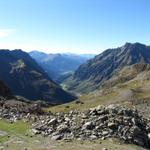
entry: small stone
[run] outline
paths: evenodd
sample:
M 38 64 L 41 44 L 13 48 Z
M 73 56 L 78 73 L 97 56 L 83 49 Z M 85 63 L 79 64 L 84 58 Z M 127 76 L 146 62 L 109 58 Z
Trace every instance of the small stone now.
M 104 136 L 108 135 L 109 133 L 109 131 L 103 131 L 102 134 Z
M 111 129 L 116 129 L 116 124 L 112 122 L 110 122 L 109 124 L 108 122 L 108 127 Z
M 62 136 L 60 135 L 55 135 L 51 137 L 51 140 L 61 140 L 62 138 Z
M 6 136 L 8 133 L 3 131 L 0 131 L 0 137 Z
M 90 136 L 90 140 L 94 140 L 98 138 L 96 137 L 98 136 L 92 135 Z
M 148 133 L 148 137 L 150 140 L 150 133 Z
M 31 130 L 34 135 L 40 134 L 41 132 L 39 130 L 33 129 Z
M 105 140 L 107 138 L 103 137 L 102 136 L 101 140 Z
M 109 150 L 106 148 L 102 148 L 102 150 Z
M 48 123 L 48 125 L 55 125 L 57 123 L 57 119 L 55 118 L 51 119 Z
M 69 129 L 67 125 L 61 124 L 61 125 L 57 127 L 57 131 L 60 133 L 64 133 L 68 131 Z
M 82 128 L 83 130 L 87 129 L 91 130 L 93 127 L 93 123 L 92 122 L 88 122 L 84 124 Z

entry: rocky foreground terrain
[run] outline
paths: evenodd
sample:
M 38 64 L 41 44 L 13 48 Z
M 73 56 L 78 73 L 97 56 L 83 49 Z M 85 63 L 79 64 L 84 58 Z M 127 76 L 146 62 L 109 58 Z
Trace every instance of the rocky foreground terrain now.
M 141 116 L 136 109 L 132 108 L 128 108 L 120 105 L 115 105 L 103 106 L 101 105 L 97 107 L 89 109 L 83 112 L 74 110 L 67 113 L 55 113 L 48 112 L 44 113 L 39 105 L 33 104 L 26 104 L 22 102 L 18 103 L 13 102 L 12 104 L 8 103 L 3 100 L 0 105 L 0 118 L 6 120 L 12 124 L 22 119 L 25 122 L 30 122 L 32 125 L 28 130 L 35 136 L 41 135 L 53 141 L 57 141 L 58 140 L 71 142 L 72 140 L 85 141 L 103 140 L 111 138 L 116 138 L 126 143 L 135 144 L 145 148 L 150 148 L 150 123 L 149 125 L 150 120 L 148 118 L 146 119 Z
M 71 111 L 70 113 L 66 114 L 53 114 L 39 117 L 37 122 L 34 123 L 32 131 L 36 134 L 41 134 L 44 136 L 48 136 L 53 140 L 69 140 L 74 139 L 83 140 L 87 140 L 104 139 L 112 137 L 121 139 L 122 140 L 127 143 L 132 143 L 145 147 L 150 147 L 150 136 L 149 132 L 150 132 L 149 120 L 142 118 L 135 109 L 131 109 L 117 105 L 110 105 L 106 107 L 102 106 L 99 106 L 95 108 L 93 108 L 85 112 Z

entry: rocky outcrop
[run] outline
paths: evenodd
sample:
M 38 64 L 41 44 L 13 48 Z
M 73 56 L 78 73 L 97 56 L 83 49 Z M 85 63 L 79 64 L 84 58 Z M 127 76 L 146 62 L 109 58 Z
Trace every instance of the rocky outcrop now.
M 35 134 L 41 134 L 44 136 L 48 136 L 53 140 L 68 140 L 72 139 L 85 140 L 90 140 L 110 138 L 118 138 L 122 140 L 127 143 L 132 143 L 145 147 L 150 147 L 150 142 L 149 137 L 150 127 L 148 124 L 148 120 L 145 119 L 141 117 L 135 109 L 131 109 L 118 105 L 110 105 L 106 107 L 102 106 L 101 106 L 91 109 L 85 112 L 73 111 L 72 111 L 67 114 L 62 114 L 58 113 L 45 116 L 41 116 L 37 119 L 38 121 L 33 124 L 33 127 L 32 132 Z
M 37 117 L 36 116 L 43 114 L 41 115 L 44 115 L 44 113 L 40 105 L 41 104 L 36 103 L 32 103 L 22 102 L 15 99 L 5 100 L 7 99 L 0 98 L 0 119 L 5 119 L 12 123 L 17 121 L 18 120 L 23 120 L 25 119 L 27 121 L 35 121 L 33 120 Z

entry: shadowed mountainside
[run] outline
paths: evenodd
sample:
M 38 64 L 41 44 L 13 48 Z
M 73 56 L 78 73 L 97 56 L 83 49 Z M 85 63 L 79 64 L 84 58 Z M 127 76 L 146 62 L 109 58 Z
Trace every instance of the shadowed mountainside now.
M 7 99 L 10 99 L 14 97 L 12 93 L 5 84 L 1 81 L 0 82 L 0 96 L 1 96 Z
M 48 101 L 52 103 L 61 103 L 68 102 L 74 99 L 74 96 L 64 91 L 54 82 L 53 82 L 40 66 L 25 52 L 21 50 L 15 50 L 11 51 L 7 50 L 0 50 L 0 69 L 1 67 L 0 74 L 0 80 L 4 81 L 4 82 L 9 88 L 13 93 L 13 94 L 22 96 L 31 100 L 43 100 Z

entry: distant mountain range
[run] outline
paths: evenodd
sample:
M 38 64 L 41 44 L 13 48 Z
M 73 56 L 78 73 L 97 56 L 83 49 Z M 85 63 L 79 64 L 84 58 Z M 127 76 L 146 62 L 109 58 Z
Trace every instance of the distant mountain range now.
M 124 46 L 112 49 L 108 49 L 104 51 L 104 52 L 83 64 L 76 70 L 74 74 L 65 81 L 66 87 L 67 85 L 68 90 L 75 91 L 80 93 L 84 93 L 92 91 L 96 89 L 105 81 L 111 78 L 116 71 L 123 68 L 123 67 L 139 63 L 142 64 L 146 63 L 150 64 L 150 46 L 147 46 L 143 44 L 137 43 L 131 44 L 133 43 L 126 43 Z
M 14 51 L 6 50 L 0 50 L 0 80 L 2 80 L 10 90 L 13 94 L 22 96 L 28 99 L 33 100 L 41 100 L 48 101 L 52 103 L 63 103 L 68 102 L 75 99 L 75 97 L 61 89 L 62 88 L 53 81 L 51 79 L 45 71 L 37 64 L 35 60 L 31 58 L 29 54 L 20 50 L 12 50 Z
M 75 54 L 69 53 L 59 54 L 48 54 L 41 52 L 37 51 L 33 51 L 29 53 L 31 57 L 35 59 L 40 66 L 48 73 L 49 77 L 51 77 L 55 82 L 59 82 L 59 79 L 65 76 L 74 72 L 80 65 L 84 63 L 89 59 L 93 58 L 96 55 L 92 54 Z
M 75 99 L 75 96 L 63 90 L 57 83 L 62 83 L 64 89 L 66 89 L 71 92 L 82 94 L 91 92 L 101 88 L 111 86 L 136 77 L 135 74 L 137 75 L 141 73 L 144 68 L 144 75 L 148 71 L 144 67 L 149 68 L 150 60 L 150 47 L 143 44 L 137 43 L 127 43 L 120 47 L 112 49 L 107 49 L 102 53 L 94 57 L 94 55 L 78 55 L 69 53 L 65 54 L 47 54 L 42 52 L 34 51 L 30 52 L 29 54 L 20 50 L 0 50 L 0 79 L 10 90 L 14 95 L 19 95 L 31 100 L 41 100 L 48 101 L 52 103 L 62 103 L 69 102 Z M 130 69 L 126 69 L 126 73 L 123 69 L 129 66 L 134 66 Z M 122 75 L 117 75 L 120 73 Z

